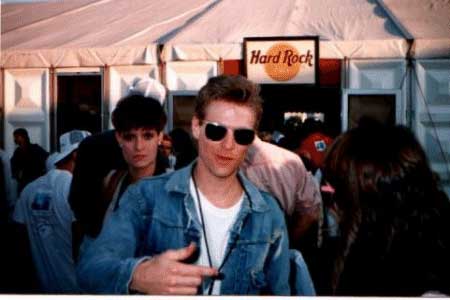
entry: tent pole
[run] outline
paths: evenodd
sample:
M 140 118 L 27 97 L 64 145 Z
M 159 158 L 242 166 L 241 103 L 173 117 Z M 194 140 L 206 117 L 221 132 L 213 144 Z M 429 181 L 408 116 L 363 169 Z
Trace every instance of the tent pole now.
M 102 97 L 101 114 L 101 131 L 105 131 L 109 129 L 110 119 L 110 105 L 111 107 L 110 98 L 110 88 L 111 82 L 110 77 L 111 73 L 111 69 L 109 65 L 105 64 L 103 67 L 102 78 L 103 76 L 102 85 L 102 92 L 101 99 Z
M 4 104 L 5 99 L 4 94 L 4 86 L 5 82 L 4 79 L 4 75 L 5 69 L 1 67 L 0 72 L 0 121 L 0 132 L 2 133 L 0 136 L 0 148 L 4 149 L 4 142 L 5 134 L 4 130 L 5 114 L 4 110 L 5 102 Z
M 406 113 L 406 123 L 409 128 L 412 128 L 414 123 L 414 119 L 413 96 L 413 71 L 414 65 L 413 61 L 414 49 L 414 39 L 407 39 L 408 47 L 408 49 L 406 59 L 406 70 L 409 78 L 408 83 L 407 95 L 406 99 L 407 101 L 406 105 L 407 105 L 405 113 Z
M 51 65 L 49 69 L 49 86 L 50 92 L 49 90 L 50 102 L 49 114 L 50 136 L 50 152 L 57 151 L 58 147 L 57 126 L 57 108 L 58 104 L 57 103 L 58 99 L 57 94 L 57 79 L 55 66 Z
M 349 88 L 350 76 L 349 63 L 350 61 L 347 56 L 345 56 L 343 62 L 342 74 L 342 78 L 343 78 L 341 86 L 343 89 L 347 89 Z
M 218 65 L 218 75 L 220 75 L 224 74 L 225 67 L 224 65 L 224 61 L 222 57 L 221 56 L 218 62 L 217 61 Z

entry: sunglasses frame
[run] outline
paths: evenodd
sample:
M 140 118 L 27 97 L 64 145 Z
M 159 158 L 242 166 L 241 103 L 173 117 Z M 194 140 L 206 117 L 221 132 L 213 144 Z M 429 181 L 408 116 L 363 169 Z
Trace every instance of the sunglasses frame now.
M 244 128 L 230 128 L 217 122 L 208 121 L 204 121 L 205 129 L 205 135 L 209 140 L 214 141 L 220 141 L 224 139 L 226 137 L 228 130 L 232 130 L 233 132 L 233 138 L 236 143 L 242 146 L 247 146 L 251 144 L 254 140 L 256 133 L 254 129 Z M 211 125 L 216 128 L 220 128 L 225 129 L 224 134 L 219 139 L 215 139 L 208 135 L 207 125 Z M 238 132 L 252 132 L 253 135 L 250 142 L 243 142 L 242 140 L 242 136 L 238 134 L 240 133 Z

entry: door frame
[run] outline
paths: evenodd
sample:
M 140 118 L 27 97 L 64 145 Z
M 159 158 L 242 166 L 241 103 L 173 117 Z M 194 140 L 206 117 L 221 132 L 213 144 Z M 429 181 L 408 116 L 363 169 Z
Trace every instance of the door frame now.
M 51 94 L 50 92 L 52 98 L 50 102 L 50 142 L 52 151 L 57 150 L 58 141 L 57 132 L 58 126 L 57 122 L 58 110 L 58 77 L 63 76 L 90 76 L 95 75 L 100 76 L 101 88 L 100 86 L 101 97 L 100 114 L 102 119 L 101 122 L 101 131 L 105 130 L 104 125 L 104 121 L 103 119 L 108 108 L 104 100 L 105 96 L 105 82 L 104 84 L 105 77 L 103 68 L 99 67 L 92 67 L 90 68 L 60 68 L 51 70 Z

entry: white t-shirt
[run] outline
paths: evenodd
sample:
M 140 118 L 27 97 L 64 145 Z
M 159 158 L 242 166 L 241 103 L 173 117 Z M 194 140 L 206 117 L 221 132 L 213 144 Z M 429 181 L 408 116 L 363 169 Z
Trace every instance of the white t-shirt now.
M 32 256 L 43 292 L 58 293 L 75 293 L 79 292 L 76 280 L 75 267 L 72 256 L 72 236 L 71 227 L 74 217 L 68 202 L 68 198 L 72 177 L 71 172 L 54 169 L 45 174 L 26 186 L 16 204 L 13 216 L 14 221 L 26 225 L 30 242 Z
M 243 193 L 238 202 L 230 208 L 220 208 L 215 206 L 198 190 L 202 209 L 210 255 L 211 255 L 212 267 L 218 268 L 221 266 L 225 253 L 230 234 L 231 227 L 235 222 L 243 201 Z M 203 232 L 202 232 L 199 258 L 196 263 L 198 265 L 209 266 L 207 250 Z M 201 219 L 195 187 L 191 177 L 190 184 L 190 192 L 193 198 L 200 223 Z M 213 295 L 220 295 L 221 282 L 216 280 L 212 292 Z M 210 286 L 203 286 L 203 293 L 207 294 Z

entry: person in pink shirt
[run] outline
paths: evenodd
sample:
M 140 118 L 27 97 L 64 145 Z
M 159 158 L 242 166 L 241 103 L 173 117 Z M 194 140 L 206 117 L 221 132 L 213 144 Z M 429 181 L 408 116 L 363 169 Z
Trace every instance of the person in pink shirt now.
M 321 209 L 321 197 L 319 187 L 311 173 L 307 171 L 300 157 L 294 153 L 278 146 L 263 141 L 257 137 L 249 149 L 240 170 L 259 188 L 270 193 L 276 197 L 287 218 L 290 235 L 290 241 L 294 245 L 308 230 L 311 226 L 319 220 Z

